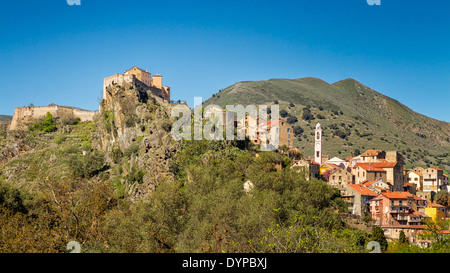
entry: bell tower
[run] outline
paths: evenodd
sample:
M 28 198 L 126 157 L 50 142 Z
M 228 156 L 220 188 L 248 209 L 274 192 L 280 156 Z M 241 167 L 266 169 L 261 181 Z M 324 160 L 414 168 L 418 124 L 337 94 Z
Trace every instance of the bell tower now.
M 319 122 L 316 126 L 315 131 L 315 151 L 314 158 L 316 163 L 322 164 L 322 128 L 320 123 Z

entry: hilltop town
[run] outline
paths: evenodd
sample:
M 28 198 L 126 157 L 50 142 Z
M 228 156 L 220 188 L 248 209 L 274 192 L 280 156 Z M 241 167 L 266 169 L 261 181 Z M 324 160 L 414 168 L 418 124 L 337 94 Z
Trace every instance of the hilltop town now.
M 305 173 L 305 179 L 313 183 L 318 180 L 324 181 L 329 185 L 339 190 L 342 199 L 348 203 L 349 212 L 353 215 L 367 220 L 371 225 L 381 226 L 388 238 L 396 240 L 402 231 L 408 237 L 409 241 L 424 246 L 429 246 L 429 241 L 420 240 L 418 235 L 424 230 L 426 220 L 449 220 L 448 206 L 436 203 L 436 196 L 439 192 L 448 193 L 449 176 L 441 169 L 436 167 L 417 167 L 410 169 L 404 168 L 404 158 L 399 151 L 368 150 L 360 154 L 341 159 L 337 157 L 330 158 L 326 152 L 326 142 L 323 141 L 321 123 L 317 124 L 313 135 L 314 155 L 309 157 L 304 157 L 301 151 L 293 146 L 293 127 L 283 119 L 275 122 L 280 133 L 279 139 L 280 153 L 293 155 L 291 168 Z M 247 115 L 244 121 L 237 122 L 239 128 L 246 127 L 246 136 L 250 135 L 249 124 L 257 124 L 257 119 Z M 254 144 L 259 144 L 266 139 L 258 134 L 253 141 Z M 264 128 L 269 130 L 274 121 L 269 121 Z M 450 231 L 441 231 L 447 235 Z
M 110 193 L 102 192 L 105 196 L 88 202 L 107 202 L 98 214 L 115 212 L 101 220 L 113 219 L 109 227 L 119 225 L 126 230 L 130 220 L 124 216 L 141 217 L 132 210 L 142 200 L 151 200 L 152 207 L 143 201 L 144 213 L 155 213 L 144 219 L 155 219 L 153 238 L 157 242 L 151 251 L 195 250 L 203 252 L 205 243 L 199 239 L 220 229 L 226 233 L 231 229 L 232 240 L 242 240 L 239 246 L 233 245 L 231 238 L 227 246 L 229 251 L 246 251 L 253 248 L 263 251 L 282 251 L 289 247 L 277 245 L 277 233 L 267 234 L 267 223 L 279 222 L 282 231 L 292 236 L 287 223 L 297 222 L 307 215 L 304 226 L 319 225 L 330 237 L 337 230 L 342 231 L 341 221 L 335 219 L 337 210 L 346 217 L 365 223 L 366 229 L 380 227 L 388 239 L 394 243 L 404 235 L 410 243 L 423 248 L 431 247 L 432 241 L 422 236 L 428 223 L 448 220 L 448 175 L 441 169 L 432 166 L 406 168 L 404 154 L 395 150 L 370 149 L 343 159 L 329 154 L 321 123 L 317 123 L 311 135 L 314 153 L 309 155 L 293 145 L 295 130 L 285 116 L 275 120 L 265 120 L 249 115 L 238 120 L 228 112 L 212 108 L 213 113 L 234 121 L 235 130 L 244 130 L 246 139 L 241 142 L 176 142 L 171 137 L 171 109 L 180 103 L 173 103 L 170 96 L 170 87 L 164 86 L 160 75 L 151 75 L 148 71 L 135 66 L 123 73 L 104 78 L 103 98 L 98 111 L 88 111 L 72 107 L 53 105 L 42 107 L 17 107 L 11 124 L 4 123 L 0 129 L 8 133 L 7 141 L 0 142 L 0 182 L 5 181 L 21 188 L 48 189 L 49 200 L 59 211 L 63 211 L 58 198 L 66 200 L 69 207 L 75 211 L 80 207 L 62 190 L 56 191 L 58 183 L 72 183 L 64 186 L 70 193 L 73 186 L 81 181 L 94 187 L 112 184 Z M 106 237 L 109 243 L 97 242 L 97 237 L 88 232 L 82 235 L 94 242 L 96 248 L 111 251 L 104 245 L 114 245 L 115 240 L 128 240 L 127 234 L 116 237 L 111 230 L 106 231 L 96 223 L 97 219 L 85 220 Z M 321 236 L 291 251 L 315 252 L 309 247 L 321 243 L 325 249 L 332 249 Z M 274 152 L 265 152 L 260 148 L 270 143 L 268 135 L 274 130 L 278 133 L 278 145 Z M 66 214 L 55 214 L 68 221 L 67 226 L 79 221 Z M 333 224 L 331 230 L 326 222 L 314 222 L 319 213 Z M 257 247 L 249 241 L 253 236 L 265 243 Z M 63 231 L 79 237 L 77 227 Z M 215 238 L 208 238 L 207 247 L 216 247 Z M 197 211 L 210 211 L 206 221 Z M 53 126 L 51 130 L 40 130 L 43 123 Z M 206 198 L 209 194 L 222 202 L 213 202 Z M 134 243 L 130 249 L 137 252 L 140 243 Z M 449 230 L 438 230 L 439 235 L 447 235 Z M 88 186 L 80 196 L 91 194 Z M 338 205 L 335 192 L 344 205 Z M 192 239 L 190 234 L 196 232 L 198 237 Z M 145 225 L 132 227 L 138 231 Z M 361 252 L 362 244 L 354 248 Z M 305 232 L 302 226 L 297 233 Z M 126 246 L 114 246 L 120 250 Z M 218 210 L 223 214 L 217 218 Z M 200 206 L 198 210 L 188 210 Z

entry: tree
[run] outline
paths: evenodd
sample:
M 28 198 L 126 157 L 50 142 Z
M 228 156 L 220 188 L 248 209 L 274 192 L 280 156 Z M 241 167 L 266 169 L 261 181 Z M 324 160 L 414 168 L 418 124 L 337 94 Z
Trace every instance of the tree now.
M 281 110 L 279 113 L 282 118 L 284 118 L 288 116 L 288 112 L 285 110 Z
M 439 191 L 435 196 L 434 198 L 435 202 L 441 205 L 446 207 L 450 206 L 450 194 L 446 191 Z
M 290 124 L 296 123 L 298 120 L 295 116 L 289 116 L 286 121 Z
M 409 244 L 409 240 L 407 239 L 405 234 L 403 230 L 401 232 L 400 230 L 399 239 L 399 243 L 402 244 Z
M 377 242 L 380 244 L 381 250 L 383 252 L 387 250 L 388 244 L 387 240 L 384 234 L 384 232 L 382 228 L 378 226 L 374 226 L 371 238 L 372 240 Z
M 296 136 L 300 135 L 305 131 L 299 126 L 294 126 L 293 129 L 294 135 Z

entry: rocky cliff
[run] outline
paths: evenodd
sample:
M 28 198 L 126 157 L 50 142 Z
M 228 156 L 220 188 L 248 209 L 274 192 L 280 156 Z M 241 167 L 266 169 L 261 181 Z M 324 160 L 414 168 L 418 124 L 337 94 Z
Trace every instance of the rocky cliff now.
M 170 160 L 177 148 L 177 143 L 173 141 L 170 132 L 170 117 L 171 105 L 166 101 L 137 85 L 130 83 L 120 85 L 113 85 L 108 87 L 101 105 L 100 115 L 95 119 L 95 130 L 92 136 L 93 148 L 104 151 L 108 164 L 113 167 L 111 173 L 118 183 L 125 185 L 129 194 L 135 197 L 144 195 L 153 191 L 157 184 L 163 181 L 173 179 L 169 169 Z

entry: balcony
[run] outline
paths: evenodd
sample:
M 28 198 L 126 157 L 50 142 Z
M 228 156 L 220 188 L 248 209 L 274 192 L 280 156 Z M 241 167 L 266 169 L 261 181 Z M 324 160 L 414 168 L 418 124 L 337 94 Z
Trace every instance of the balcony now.
M 409 213 L 409 206 L 405 205 L 399 205 L 395 206 L 389 206 L 389 213 Z
M 419 223 L 423 222 L 422 218 L 416 217 L 408 217 L 408 223 Z

